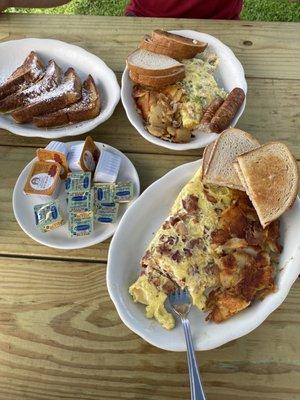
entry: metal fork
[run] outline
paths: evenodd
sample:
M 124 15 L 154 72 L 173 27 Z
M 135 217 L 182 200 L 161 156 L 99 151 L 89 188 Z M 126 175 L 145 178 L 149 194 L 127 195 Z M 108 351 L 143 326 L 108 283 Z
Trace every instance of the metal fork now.
M 182 290 L 178 289 L 175 292 L 169 295 L 169 301 L 174 312 L 180 317 L 183 327 L 186 341 L 189 372 L 191 395 L 191 400 L 206 400 L 202 385 L 200 377 L 199 371 L 192 340 L 192 336 L 191 332 L 190 323 L 187 317 L 190 310 L 192 304 L 190 296 L 187 289 Z

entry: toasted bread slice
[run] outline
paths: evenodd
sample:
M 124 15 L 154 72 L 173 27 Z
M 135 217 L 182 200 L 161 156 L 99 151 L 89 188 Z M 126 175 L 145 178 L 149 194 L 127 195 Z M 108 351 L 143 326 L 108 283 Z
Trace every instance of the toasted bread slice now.
M 64 125 L 70 123 L 75 123 L 94 118 L 99 115 L 100 111 L 100 96 L 94 81 L 90 74 L 87 79 L 83 84 L 81 100 L 69 106 L 55 112 L 38 116 L 33 118 L 33 122 L 36 126 L 41 127 L 50 127 Z
M 277 142 L 271 142 L 237 157 L 237 163 L 235 166 L 240 177 L 245 187 L 246 191 L 256 210 L 261 224 L 264 228 L 283 214 L 294 202 L 298 192 L 299 186 L 299 172 L 297 163 L 289 149 L 285 144 Z
M 81 81 L 77 74 L 73 68 L 69 68 L 65 73 L 63 83 L 56 88 L 49 92 L 44 93 L 32 99 L 29 99 L 28 105 L 13 112 L 12 115 L 17 123 L 23 123 L 32 121 L 35 116 L 51 112 L 56 111 L 76 102 L 81 98 Z
M 14 110 L 18 108 L 26 105 L 29 101 L 29 99 L 32 99 L 42 94 L 50 91 L 58 86 L 61 82 L 61 71 L 59 67 L 55 62 L 56 61 L 50 60 L 44 74 L 39 80 L 34 83 L 29 85 L 26 89 L 21 90 L 6 97 L 2 100 L 0 100 L 0 112 L 8 112 Z
M 157 29 L 152 32 L 152 41 L 158 44 L 160 48 L 165 48 L 171 50 L 173 55 L 173 58 L 180 60 L 183 59 L 193 58 L 197 54 L 202 52 L 207 48 L 207 43 L 185 37 L 162 30 Z
M 203 154 L 202 165 L 202 180 L 208 169 L 209 163 L 213 153 L 214 147 L 216 143 L 216 141 L 213 141 L 212 143 L 205 147 Z
M 41 75 L 43 73 L 44 65 L 36 53 L 33 50 L 26 58 L 21 66 L 20 66 L 9 76 L 5 82 L 0 85 L 0 100 L 13 93 L 17 91 L 22 87 L 26 87 L 30 83 L 36 81 Z
M 182 69 L 173 74 L 162 76 L 149 76 L 141 75 L 132 71 L 129 71 L 129 75 L 132 80 L 133 81 L 138 84 L 155 88 L 159 88 L 170 85 L 182 80 L 185 76 L 185 70 L 183 67 Z
M 169 57 L 163 55 L 159 55 L 149 51 L 138 49 L 132 53 L 128 56 L 126 62 L 129 70 L 134 73 L 146 76 L 162 76 L 169 75 L 175 73 L 184 68 L 183 64 Z
M 232 188 L 245 191 L 244 187 L 241 183 L 233 164 L 238 156 L 256 148 L 260 146 L 259 142 L 249 134 L 241 130 L 233 128 L 231 128 L 222 132 L 216 140 L 209 158 L 203 178 L 203 183 L 210 183 L 222 186 L 226 186 Z

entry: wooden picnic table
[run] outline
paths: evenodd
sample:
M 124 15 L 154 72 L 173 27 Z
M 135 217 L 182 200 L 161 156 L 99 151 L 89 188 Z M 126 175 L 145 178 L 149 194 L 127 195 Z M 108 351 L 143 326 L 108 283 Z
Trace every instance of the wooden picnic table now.
M 109 241 L 84 249 L 69 251 L 55 250 L 36 243 L 23 233 L 14 218 L 12 207 L 12 190 L 19 174 L 27 162 L 34 157 L 36 147 L 47 145 L 48 140 L 22 137 L 0 130 L 0 362 L 0 400 L 46 399 L 117 400 L 123 399 L 154 400 L 189 399 L 189 383 L 185 353 L 166 352 L 149 345 L 123 325 L 108 295 L 105 275 Z M 100 57 L 121 77 L 126 55 L 133 50 L 142 36 L 155 28 L 180 29 L 191 29 L 209 33 L 219 38 L 233 50 L 244 66 L 249 87 L 246 109 L 238 125 L 242 129 L 254 134 L 260 141 L 281 140 L 289 145 L 300 160 L 299 119 L 300 79 L 299 71 L 300 51 L 300 24 L 235 21 L 221 21 L 111 17 L 2 14 L 0 18 L 0 41 L 27 37 L 54 38 L 79 45 Z M 299 323 L 300 281 L 293 286 L 284 304 L 251 334 L 213 350 L 197 353 L 208 400 L 297 400 L 300 395 L 300 348 Z M 117 147 L 132 160 L 138 171 L 143 189 L 175 166 L 201 158 L 202 150 L 177 152 L 153 145 L 143 139 L 130 124 L 120 103 L 110 119 L 90 133 L 94 139 Z

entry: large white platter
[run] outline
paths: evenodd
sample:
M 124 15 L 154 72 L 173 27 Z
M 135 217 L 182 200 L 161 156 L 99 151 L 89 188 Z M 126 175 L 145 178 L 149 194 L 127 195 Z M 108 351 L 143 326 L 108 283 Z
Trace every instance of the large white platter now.
M 134 188 L 134 198 L 132 202 L 128 203 L 120 204 L 117 221 L 113 224 L 106 224 L 94 223 L 94 232 L 88 236 L 71 238 L 68 232 L 67 223 L 59 228 L 49 232 L 43 233 L 36 228 L 33 208 L 35 204 L 41 204 L 46 201 L 35 200 L 32 196 L 23 194 L 23 188 L 28 175 L 33 164 L 36 160 L 36 157 L 28 164 L 24 168 L 16 182 L 13 194 L 13 208 L 16 219 L 20 226 L 27 235 L 38 242 L 47 246 L 62 249 L 75 249 L 87 247 L 101 242 L 113 235 L 122 217 L 125 212 L 139 195 L 140 191 L 140 184 L 138 175 L 134 166 L 126 156 L 118 150 L 108 145 L 101 143 L 95 142 L 99 149 L 105 148 L 121 156 L 121 165 L 117 180 L 122 181 L 129 180 L 133 182 Z M 60 190 L 59 199 L 63 216 L 67 219 L 66 204 L 66 193 L 63 180 Z M 83 142 L 81 141 L 67 143 L 68 147 L 74 144 Z
M 108 119 L 112 114 L 120 98 L 120 88 L 114 73 L 100 58 L 78 46 L 66 43 L 58 40 L 29 38 L 25 39 L 15 40 L 0 43 L 0 83 L 6 79 L 24 60 L 29 53 L 33 50 L 37 52 L 46 65 L 49 60 L 54 59 L 61 68 L 63 72 L 69 67 L 74 67 L 83 82 L 86 78 L 88 74 L 92 75 L 100 93 L 101 105 L 101 111 L 99 116 L 90 120 L 55 128 L 39 128 L 30 123 L 24 124 L 17 124 L 9 114 L 0 114 L 0 127 L 18 135 L 48 138 L 61 138 L 59 137 L 78 135 L 88 132 Z
M 200 162 L 198 161 L 179 166 L 151 185 L 124 215 L 111 243 L 109 251 L 107 275 L 107 284 L 110 295 L 123 322 L 132 330 L 148 342 L 157 347 L 168 350 L 177 351 L 184 351 L 186 347 L 182 328 L 179 323 L 173 331 L 168 331 L 163 328 L 154 320 L 145 318 L 145 309 L 143 305 L 134 303 L 128 292 L 128 288 L 138 277 L 140 260 L 153 235 L 167 216 L 172 205 L 179 192 L 200 166 Z M 209 350 L 247 334 L 260 325 L 284 300 L 300 272 L 300 250 L 299 237 L 300 215 L 300 202 L 298 197 L 293 207 L 281 217 L 281 239 L 284 249 L 280 258 L 279 272 L 277 276 L 278 291 L 267 296 L 263 301 L 259 301 L 230 319 L 220 324 L 205 321 L 205 315 L 198 310 L 193 308 L 190 314 L 194 344 L 197 350 Z
M 218 84 L 229 93 L 233 88 L 238 87 L 242 88 L 246 95 L 247 91 L 247 85 L 244 70 L 240 62 L 234 54 L 232 50 L 218 39 L 208 34 L 190 30 L 175 30 L 171 32 L 176 34 L 208 43 L 208 50 L 216 54 L 219 58 L 219 65 L 215 73 L 215 77 Z M 195 137 L 188 143 L 179 144 L 165 141 L 152 135 L 145 129 L 143 119 L 137 111 L 132 94 L 133 83 L 129 77 L 127 66 L 122 74 L 121 98 L 128 118 L 131 123 L 142 136 L 151 143 L 173 150 L 185 150 L 205 147 L 218 137 L 215 133 L 195 133 Z M 236 125 L 244 110 L 246 103 L 246 98 L 243 103 L 231 124 L 232 128 Z

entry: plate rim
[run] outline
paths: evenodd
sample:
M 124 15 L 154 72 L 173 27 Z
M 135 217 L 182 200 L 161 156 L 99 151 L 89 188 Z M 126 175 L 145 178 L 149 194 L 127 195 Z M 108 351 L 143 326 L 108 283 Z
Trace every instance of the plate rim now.
M 63 250 L 75 250 L 85 248 L 101 243 L 114 235 L 123 217 L 122 215 L 119 223 L 114 228 L 111 233 L 105 234 L 102 240 L 98 241 L 94 241 L 91 243 L 87 244 L 83 241 L 81 245 L 78 240 L 75 247 L 71 245 L 50 245 L 45 241 L 39 239 L 33 236 L 21 222 L 15 210 L 16 208 L 15 204 L 16 204 L 17 191 L 20 185 L 21 176 L 24 172 L 25 168 L 29 168 L 32 163 L 38 158 L 34 157 L 32 160 L 27 163 L 21 171 L 14 186 L 12 197 L 12 205 L 14 216 L 19 226 L 27 236 L 28 236 L 33 240 L 45 246 L 52 248 Z M 132 166 L 137 178 L 136 193 L 136 199 L 132 200 L 129 206 L 125 211 L 123 215 L 134 203 L 138 198 L 140 194 L 140 179 L 137 171 L 134 165 L 130 159 L 123 153 L 119 150 L 105 143 L 95 141 L 95 145 L 103 145 L 114 150 L 118 153 L 122 153 L 122 157 L 125 157 L 131 166 Z M 71 144 L 77 144 L 85 140 L 78 140 L 76 141 L 65 142 Z M 74 243 L 78 239 L 74 238 Z
M 198 149 L 203 148 L 209 144 L 219 136 L 217 134 L 213 134 L 209 140 L 204 142 L 200 147 L 193 141 L 186 143 L 174 143 L 163 140 L 152 135 L 144 128 L 143 131 L 138 128 L 134 120 L 136 115 L 133 116 L 129 115 L 131 112 L 131 107 L 127 103 L 125 99 L 126 95 L 124 88 L 127 83 L 129 79 L 127 64 L 122 74 L 121 83 L 121 101 L 126 113 L 127 118 L 131 124 L 139 134 L 146 140 L 155 145 L 169 149 L 179 151 L 183 151 L 193 149 Z M 193 30 L 183 29 L 181 30 L 169 30 L 169 32 L 181 35 L 188 34 L 193 35 L 194 33 L 203 35 L 215 42 L 221 45 L 223 48 L 236 63 L 236 67 L 240 70 L 240 75 L 244 81 L 245 87 L 245 91 L 246 95 L 243 103 L 240 109 L 240 113 L 236 122 L 235 120 L 231 127 L 235 127 L 242 116 L 246 108 L 248 86 L 245 74 L 245 71 L 240 61 L 229 46 L 228 46 L 216 37 L 207 33 Z
M 291 255 L 287 262 L 290 263 L 289 268 L 292 272 L 285 287 L 280 289 L 281 294 L 271 306 L 267 305 L 265 310 L 259 314 L 251 317 L 247 322 L 247 326 L 243 326 L 236 332 L 224 335 L 221 340 L 208 341 L 208 345 L 203 348 L 199 347 L 197 343 L 194 343 L 196 351 L 205 351 L 217 348 L 227 343 L 242 337 L 248 334 L 260 326 L 268 317 L 272 313 L 283 303 L 300 272 L 300 246 L 296 248 L 295 253 Z M 170 346 L 166 346 L 159 344 L 141 330 L 127 318 L 126 307 L 118 298 L 113 287 L 112 277 L 113 273 L 112 261 L 115 242 L 119 241 L 119 234 L 121 237 L 121 230 L 118 229 L 115 234 L 110 244 L 109 248 L 107 264 L 106 279 L 108 291 L 111 299 L 114 304 L 119 316 L 122 321 L 128 328 L 147 342 L 158 348 L 169 351 L 186 351 L 186 347 L 184 340 L 180 343 L 173 344 Z M 134 211 L 135 206 L 147 196 L 150 191 L 153 190 L 157 183 L 161 183 L 166 179 L 173 175 L 177 176 L 181 169 L 186 168 L 201 167 L 202 159 L 182 164 L 169 171 L 164 175 L 149 186 L 140 196 L 137 200 L 136 204 L 125 212 L 120 221 L 118 228 L 123 224 L 126 220 Z M 298 195 L 294 204 L 300 205 L 300 200 Z M 296 267 L 293 273 L 293 266 Z
M 94 63 L 102 66 L 110 76 L 110 79 L 114 87 L 114 91 L 110 95 L 112 102 L 111 107 L 107 110 L 107 114 L 103 120 L 98 122 L 97 119 L 101 116 L 101 112 L 97 117 L 86 121 L 82 121 L 81 125 L 77 126 L 77 124 L 70 125 L 66 125 L 64 130 L 59 131 L 57 127 L 53 129 L 42 128 L 36 129 L 31 129 L 29 125 L 23 126 L 16 123 L 12 126 L 5 120 L 0 117 L 0 128 L 4 129 L 19 136 L 30 137 L 40 137 L 48 139 L 55 139 L 65 137 L 81 135 L 90 131 L 108 120 L 112 115 L 121 98 L 121 89 L 115 73 L 101 58 L 85 49 L 83 47 L 56 39 L 46 38 L 35 38 L 31 37 L 27 38 L 8 40 L 0 43 L 0 48 L 12 45 L 13 46 L 24 43 L 37 42 L 42 44 L 49 43 L 52 45 L 63 46 L 68 46 L 76 52 L 81 52 L 83 56 L 85 55 L 94 60 Z

